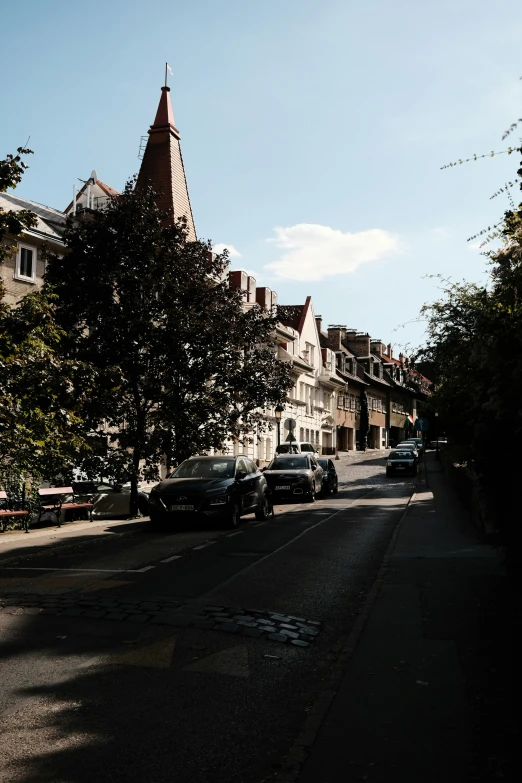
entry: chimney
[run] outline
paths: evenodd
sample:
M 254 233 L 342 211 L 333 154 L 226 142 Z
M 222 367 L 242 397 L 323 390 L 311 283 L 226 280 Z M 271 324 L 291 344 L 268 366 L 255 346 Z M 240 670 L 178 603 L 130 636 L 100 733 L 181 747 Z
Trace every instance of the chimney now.
M 256 290 L 256 301 L 262 308 L 266 310 L 270 310 L 272 306 L 272 293 L 270 289 L 266 287 L 258 287 Z
M 342 325 L 328 325 L 328 335 L 329 345 L 332 350 L 337 351 L 341 350 L 342 342 L 345 338 L 346 334 L 346 327 Z
M 349 347 L 357 356 L 366 357 L 370 355 L 370 345 L 371 339 L 369 333 L 358 333 L 354 330 L 346 330 L 346 341 Z
M 240 289 L 244 298 L 247 302 L 248 292 L 248 278 L 247 274 L 243 271 L 229 271 L 229 287 L 232 289 Z
M 247 284 L 248 296 L 248 302 L 253 304 L 256 300 L 256 279 L 252 276 L 248 276 Z
M 392 346 L 393 345 L 389 344 L 387 346 L 387 354 L 392 360 L 393 358 L 393 351 Z
M 402 352 L 399 355 L 399 359 L 401 366 L 404 366 L 404 358 L 405 358 Z
M 321 333 L 322 329 L 322 316 L 317 314 L 315 318 L 317 327 L 319 333 Z
M 383 349 L 384 347 L 380 339 L 378 340 L 371 340 L 371 351 L 380 358 L 382 358 Z

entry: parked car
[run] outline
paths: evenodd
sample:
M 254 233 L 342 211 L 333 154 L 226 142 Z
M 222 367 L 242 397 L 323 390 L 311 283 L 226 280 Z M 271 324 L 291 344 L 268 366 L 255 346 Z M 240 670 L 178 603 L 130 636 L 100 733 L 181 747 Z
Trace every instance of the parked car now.
M 441 438 L 433 440 L 429 444 L 431 449 L 436 449 L 438 443 L 438 448 L 447 446 L 447 438 L 443 437 L 441 437 Z
M 152 488 L 149 497 L 150 518 L 152 523 L 167 523 L 174 524 L 181 519 L 195 519 L 221 520 L 233 527 L 239 526 L 241 516 L 254 511 L 257 520 L 267 519 L 271 509 L 271 504 L 266 480 L 263 474 L 253 462 L 244 456 L 194 456 L 184 461 L 164 480 Z
M 419 456 L 421 456 L 422 457 L 425 451 L 425 448 L 423 440 L 421 438 L 417 438 L 413 437 L 415 438 L 409 438 L 404 441 L 401 442 L 404 443 L 414 443 L 417 445 L 417 449 L 419 452 Z
M 289 454 L 310 453 L 317 454 L 318 452 L 312 444 L 308 442 L 302 442 L 294 441 L 282 443 L 276 447 L 275 457 L 279 454 Z
M 400 450 L 411 450 L 414 454 L 416 461 L 418 462 L 420 457 L 418 449 L 416 444 L 408 441 L 404 441 L 396 445 L 395 449 Z
M 388 477 L 399 474 L 406 474 L 417 475 L 417 462 L 413 450 L 396 447 L 388 456 L 386 466 L 386 476 Z
M 127 518 L 131 515 L 130 502 L 130 483 L 121 485 L 100 481 L 87 481 L 72 482 L 76 502 L 87 502 L 87 498 L 93 497 L 94 508 L 92 514 L 93 519 L 108 519 Z M 141 514 L 146 516 L 149 512 L 149 495 L 138 485 L 138 509 Z
M 323 494 L 338 493 L 338 478 L 334 462 L 330 458 L 320 457 L 316 460 L 323 470 Z
M 315 500 L 317 494 L 323 490 L 323 470 L 313 453 L 303 453 L 298 455 L 284 454 L 276 456 L 268 466 L 264 472 L 273 500 L 288 498 L 296 500 L 301 499 L 311 502 Z

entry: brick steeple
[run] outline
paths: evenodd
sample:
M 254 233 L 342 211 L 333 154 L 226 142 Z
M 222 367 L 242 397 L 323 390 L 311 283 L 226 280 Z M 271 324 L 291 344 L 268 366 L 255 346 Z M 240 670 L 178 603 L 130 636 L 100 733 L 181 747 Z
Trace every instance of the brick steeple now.
M 169 224 L 184 215 L 187 219 L 188 241 L 196 241 L 196 234 L 181 151 L 179 130 L 175 127 L 169 87 L 164 85 L 154 123 L 148 131 L 149 136 L 138 177 L 138 186 L 151 185 L 158 194 L 157 204 L 159 208 L 169 216 Z

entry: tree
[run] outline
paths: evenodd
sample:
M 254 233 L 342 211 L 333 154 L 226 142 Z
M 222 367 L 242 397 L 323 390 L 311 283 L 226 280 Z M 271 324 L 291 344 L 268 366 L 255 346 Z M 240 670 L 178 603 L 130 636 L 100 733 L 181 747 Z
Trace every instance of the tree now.
M 277 319 L 256 305 L 246 309 L 240 292 L 227 287 L 227 254 L 213 256 L 210 242 L 187 242 L 185 220 L 165 226 L 165 216 L 156 208 L 153 190 L 138 190 L 129 181 L 122 195 L 110 199 L 104 209 L 70 222 L 63 237 L 68 250 L 62 259 L 49 256 L 46 282 L 59 296 L 55 315 L 68 337 L 62 344 L 63 358 L 85 360 L 101 373 L 110 374 L 113 382 L 99 387 L 95 401 L 100 425 L 103 421 L 113 446 L 109 456 L 124 465 L 131 480 L 131 506 L 136 509 L 138 478 L 143 474 L 150 478 L 156 477 L 160 459 L 175 463 L 194 453 L 222 447 L 228 437 L 246 439 L 263 419 L 262 409 L 281 402 L 291 384 L 288 367 L 277 360 L 271 336 Z
M 0 372 L 2 379 L 0 395 L 0 437 L 2 446 L 0 454 L 0 471 L 4 474 L 13 473 L 22 477 L 30 476 L 36 481 L 42 478 L 51 479 L 76 463 L 91 451 L 88 434 L 90 427 L 84 416 L 91 399 L 95 374 L 88 365 L 58 357 L 58 352 L 64 333 L 55 322 L 53 314 L 55 297 L 48 292 L 37 292 L 25 296 L 15 308 L 5 309 L 0 315 Z
M 37 222 L 36 215 L 29 210 L 12 210 L 6 211 L 0 208 L 0 263 L 14 251 L 13 247 L 4 242 L 5 236 L 8 234 L 16 238 L 22 233 L 24 229 L 34 227 Z M 32 154 L 31 150 L 19 147 L 15 156 L 9 154 L 4 160 L 0 160 L 0 193 L 4 192 L 20 183 L 23 173 L 29 166 L 22 160 L 22 156 Z
M 421 362 L 428 363 L 437 386 L 431 404 L 440 414 L 441 421 L 452 443 L 454 457 L 473 467 L 487 496 L 496 510 L 499 525 L 512 551 L 518 551 L 522 540 L 522 527 L 519 522 L 520 515 L 512 512 L 518 505 L 516 494 L 518 483 L 520 442 L 522 437 L 522 308 L 522 206 L 506 213 L 501 231 L 502 247 L 487 254 L 491 265 L 491 282 L 486 286 L 445 281 L 442 299 L 423 307 L 428 323 L 428 340 L 418 358 Z

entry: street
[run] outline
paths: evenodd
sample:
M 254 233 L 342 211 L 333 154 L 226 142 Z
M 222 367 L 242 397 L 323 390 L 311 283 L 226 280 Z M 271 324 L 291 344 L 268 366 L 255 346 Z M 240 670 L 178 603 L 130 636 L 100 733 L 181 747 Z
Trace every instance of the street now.
M 394 531 L 413 491 L 414 479 L 385 479 L 385 451 L 344 454 L 336 464 L 339 474 L 339 493 L 311 504 L 277 506 L 269 521 L 257 523 L 252 514 L 237 531 L 201 529 L 165 533 L 149 530 L 147 522 L 123 523 L 99 535 L 87 532 L 61 539 L 59 535 L 19 547 L 0 541 L 0 727 L 0 781 L 7 783 L 122 781 L 260 782 L 280 767 L 318 698 L 327 689 L 341 646 L 352 629 L 377 574 Z

